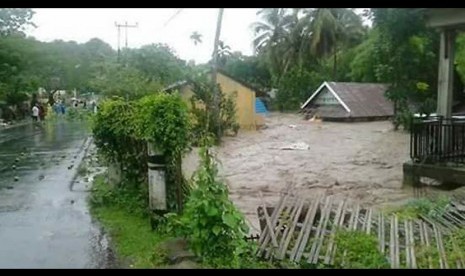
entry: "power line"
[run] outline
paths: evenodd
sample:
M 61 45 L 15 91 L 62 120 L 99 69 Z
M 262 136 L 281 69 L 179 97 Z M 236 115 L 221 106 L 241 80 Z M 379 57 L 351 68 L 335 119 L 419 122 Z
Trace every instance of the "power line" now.
M 170 21 L 171 22 L 177 15 L 181 14 L 180 13 L 183 9 L 184 8 L 180 8 L 164 23 L 163 27 L 166 27 Z

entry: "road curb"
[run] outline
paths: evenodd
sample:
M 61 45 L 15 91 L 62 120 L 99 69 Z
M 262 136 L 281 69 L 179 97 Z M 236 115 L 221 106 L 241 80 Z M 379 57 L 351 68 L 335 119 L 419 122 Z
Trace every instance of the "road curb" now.
M 89 149 L 93 142 L 93 137 L 89 136 L 90 137 L 86 137 L 78 152 L 79 155 L 75 164 L 75 168 L 74 169 L 72 178 L 69 184 L 69 190 L 72 191 L 73 189 L 74 184 L 78 176 L 78 170 L 80 166 L 87 154 Z

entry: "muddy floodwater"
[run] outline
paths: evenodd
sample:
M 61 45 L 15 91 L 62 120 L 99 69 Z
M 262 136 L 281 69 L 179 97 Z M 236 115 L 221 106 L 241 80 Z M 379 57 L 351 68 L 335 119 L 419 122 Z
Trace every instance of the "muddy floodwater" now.
M 256 132 L 242 132 L 238 136 L 226 138 L 222 146 L 218 150 L 217 156 L 221 163 L 221 174 L 225 179 L 230 189 L 230 197 L 245 214 L 253 232 L 258 232 L 257 207 L 262 203 L 258 193 L 261 191 L 266 203 L 272 205 L 278 201 L 280 191 L 289 183 L 294 183 L 300 195 L 305 197 L 318 193 L 353 199 L 368 206 L 377 206 L 387 204 L 402 204 L 413 197 L 411 190 L 402 190 L 402 164 L 409 159 L 409 134 L 401 131 L 393 131 L 390 121 L 361 122 L 355 123 L 311 122 L 303 120 L 301 116 L 293 114 L 271 114 L 267 119 L 267 128 Z M 280 148 L 303 144 L 308 144 L 309 149 L 284 150 Z

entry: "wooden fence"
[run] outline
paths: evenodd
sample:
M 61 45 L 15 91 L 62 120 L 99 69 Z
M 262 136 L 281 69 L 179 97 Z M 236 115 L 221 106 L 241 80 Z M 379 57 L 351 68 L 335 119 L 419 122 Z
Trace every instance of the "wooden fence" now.
M 447 256 L 445 246 L 444 237 L 454 230 L 465 226 L 465 217 L 457 204 L 450 204 L 446 211 L 430 212 L 432 216 L 423 216 L 417 219 L 403 219 L 395 215 L 386 215 L 371 208 L 364 208 L 359 204 L 345 200 L 341 200 L 331 196 L 320 196 L 304 199 L 291 192 L 287 192 L 282 194 L 277 205 L 272 207 L 263 205 L 258 208 L 260 223 L 262 229 L 259 240 L 259 248 L 257 254 L 266 258 L 287 259 L 296 262 L 304 261 L 311 264 L 322 263 L 328 265 L 334 264 L 334 260 L 338 246 L 336 239 L 337 231 L 341 229 L 363 232 L 377 236 L 379 250 L 386 258 L 392 268 L 465 268 L 465 252 L 451 256 Z M 455 248 L 457 244 L 451 243 L 456 252 L 460 252 L 460 248 Z M 434 252 L 426 256 L 424 252 Z

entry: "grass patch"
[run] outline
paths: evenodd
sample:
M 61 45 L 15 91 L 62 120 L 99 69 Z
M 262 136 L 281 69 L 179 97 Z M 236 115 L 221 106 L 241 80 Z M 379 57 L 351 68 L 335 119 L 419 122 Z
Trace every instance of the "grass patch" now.
M 389 268 L 389 263 L 385 256 L 378 250 L 378 242 L 376 236 L 356 231 L 340 230 L 336 235 L 336 242 L 338 247 L 336 252 L 334 268 L 348 268 L 352 269 L 363 268 L 374 268 L 378 269 L 383 268 Z
M 149 219 L 148 212 L 141 206 L 145 203 L 139 195 L 133 191 L 128 191 L 128 189 L 118 192 L 112 190 L 105 182 L 105 178 L 102 175 L 95 178 L 90 198 L 91 214 L 98 219 L 105 229 L 109 232 L 112 243 L 123 267 L 144 268 L 154 268 L 163 266 L 165 258 L 164 252 L 158 248 L 159 243 L 167 238 L 167 236 L 152 230 Z
M 118 256 L 123 258 L 123 263 L 126 263 L 129 267 L 140 268 L 154 268 L 164 265 L 164 253 L 157 249 L 157 245 L 162 241 L 164 237 L 158 235 L 152 230 L 148 219 L 138 216 L 133 216 L 126 211 L 114 206 L 109 207 L 103 207 L 95 208 L 93 212 L 95 216 L 109 232 L 116 251 Z
M 396 214 L 399 218 L 404 219 L 412 219 L 419 218 L 421 215 L 431 217 L 440 216 L 446 211 L 450 201 L 449 197 L 442 196 L 434 199 L 430 199 L 424 198 L 411 200 L 406 204 L 400 207 L 386 210 L 386 214 Z

